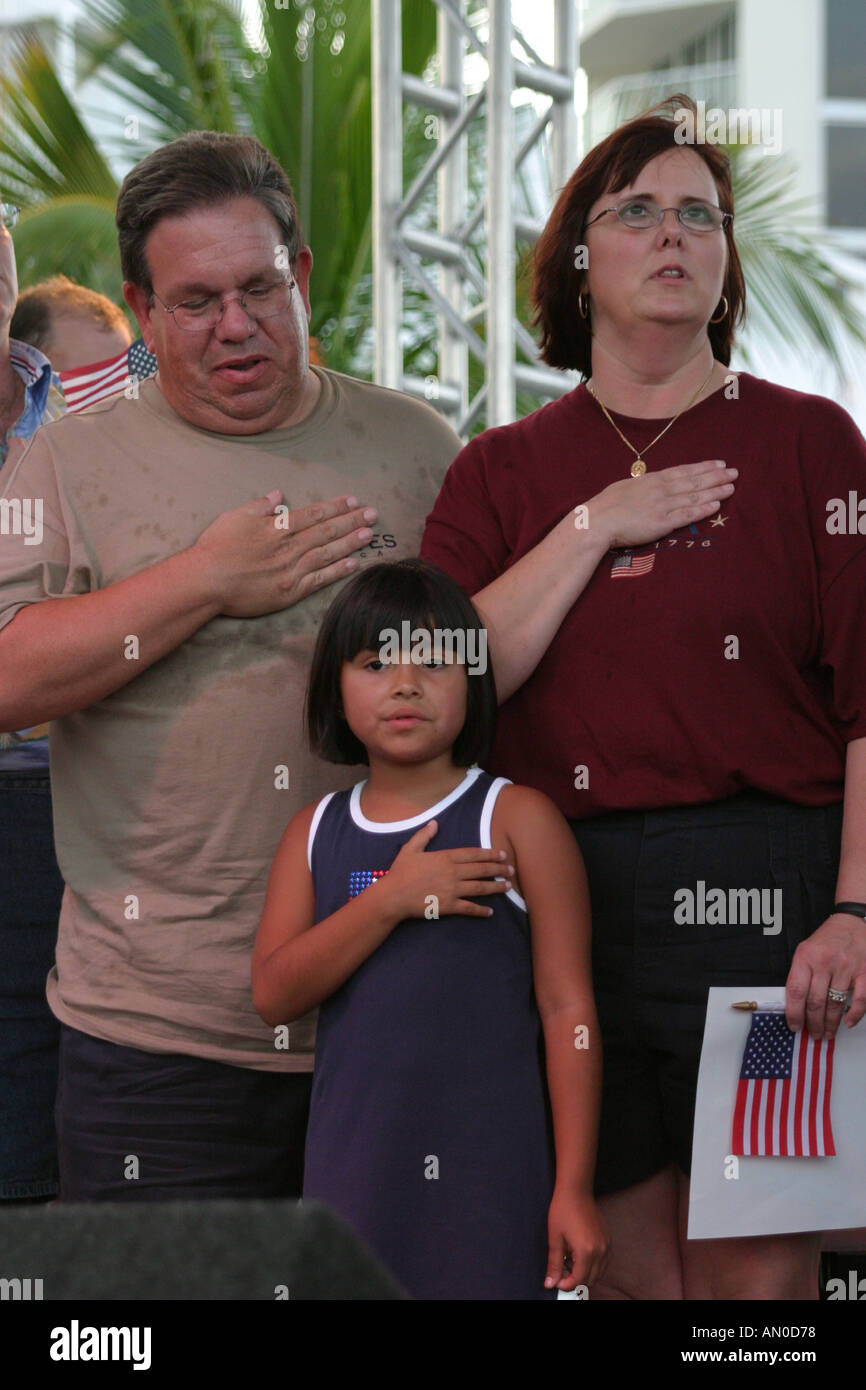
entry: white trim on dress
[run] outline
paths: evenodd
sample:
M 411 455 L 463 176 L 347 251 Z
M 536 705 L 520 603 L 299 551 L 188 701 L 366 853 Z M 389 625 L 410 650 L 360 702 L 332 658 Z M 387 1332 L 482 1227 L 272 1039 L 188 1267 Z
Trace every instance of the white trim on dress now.
M 434 819 L 443 811 L 466 792 L 482 771 L 481 767 L 473 766 L 468 769 L 462 781 L 443 799 L 428 809 L 409 819 L 387 822 L 375 822 L 368 819 L 361 810 L 360 800 L 362 791 L 368 779 L 364 779 L 352 788 L 349 806 L 351 817 L 357 827 L 374 833 L 388 833 L 410 829 L 416 829 Z
M 494 806 L 500 791 L 505 785 L 513 785 L 509 778 L 499 777 L 492 782 L 485 799 L 481 814 L 480 825 L 480 843 L 482 848 L 492 849 L 491 829 Z M 509 888 L 504 895 L 526 914 L 527 907 L 524 899 L 514 888 Z M 500 882 L 504 880 L 500 875 L 496 880 Z
M 326 808 L 336 792 L 330 792 L 317 804 L 309 829 L 307 847 L 307 858 L 308 866 L 312 873 L 312 854 L 314 838 L 320 822 Z

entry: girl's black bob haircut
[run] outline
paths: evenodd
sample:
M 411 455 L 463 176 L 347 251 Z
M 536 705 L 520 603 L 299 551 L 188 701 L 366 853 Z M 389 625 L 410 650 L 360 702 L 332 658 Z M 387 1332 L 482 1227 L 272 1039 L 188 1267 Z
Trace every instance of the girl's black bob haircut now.
M 478 613 L 461 587 L 439 567 L 418 558 L 392 562 L 381 562 L 361 572 L 343 588 L 328 609 L 318 635 L 309 679 L 306 706 L 306 722 L 310 745 L 322 758 L 335 763 L 354 765 L 368 762 L 365 746 L 357 739 L 342 714 L 341 677 L 343 665 L 365 650 L 379 651 L 385 639 L 379 635 L 388 628 L 401 635 L 403 622 L 408 621 L 411 629 L 464 631 L 468 636 L 469 631 L 484 632 Z M 467 672 L 466 721 L 451 751 L 455 767 L 483 764 L 488 757 L 495 730 L 497 702 L 493 671 L 488 660 L 483 674 Z M 486 655 L 486 634 L 475 650 Z

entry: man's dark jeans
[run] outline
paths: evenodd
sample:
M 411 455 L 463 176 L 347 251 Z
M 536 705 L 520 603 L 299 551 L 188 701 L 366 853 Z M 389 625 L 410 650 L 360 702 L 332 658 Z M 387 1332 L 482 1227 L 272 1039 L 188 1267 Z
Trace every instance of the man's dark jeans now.
M 59 1026 L 45 999 L 45 979 L 54 961 L 58 920 L 63 887 L 54 852 L 49 772 L 45 766 L 0 769 L 0 1200 L 48 1198 L 58 1191 L 57 1144 L 54 1117 L 58 1056 Z

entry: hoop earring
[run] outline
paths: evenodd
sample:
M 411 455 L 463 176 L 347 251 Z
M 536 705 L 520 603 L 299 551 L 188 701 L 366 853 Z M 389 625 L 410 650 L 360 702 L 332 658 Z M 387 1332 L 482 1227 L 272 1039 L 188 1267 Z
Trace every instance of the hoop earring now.
M 588 301 L 583 291 L 580 291 L 578 297 L 577 305 L 579 314 L 583 320 L 587 319 L 589 310 L 588 307 Z
M 729 307 L 727 299 L 723 294 L 721 302 L 725 305 L 722 313 L 717 317 L 709 319 L 709 324 L 715 324 L 719 323 L 727 316 Z

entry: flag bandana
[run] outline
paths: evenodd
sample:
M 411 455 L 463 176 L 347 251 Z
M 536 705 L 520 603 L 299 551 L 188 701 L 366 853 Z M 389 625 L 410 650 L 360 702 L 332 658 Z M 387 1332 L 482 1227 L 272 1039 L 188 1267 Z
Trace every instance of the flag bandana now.
M 791 1033 L 782 1012 L 757 1012 L 752 1017 L 739 1079 L 733 1119 L 732 1154 L 743 1156 L 788 1156 L 811 1157 L 836 1155 L 830 1120 L 830 1102 L 834 1040 L 814 1040 L 804 1031 Z
M 142 339 L 138 339 L 129 348 L 114 358 L 60 372 L 59 376 L 68 412 L 74 413 L 82 410 L 100 400 L 125 389 L 129 379 L 142 380 L 157 371 L 157 360 L 147 349 Z

